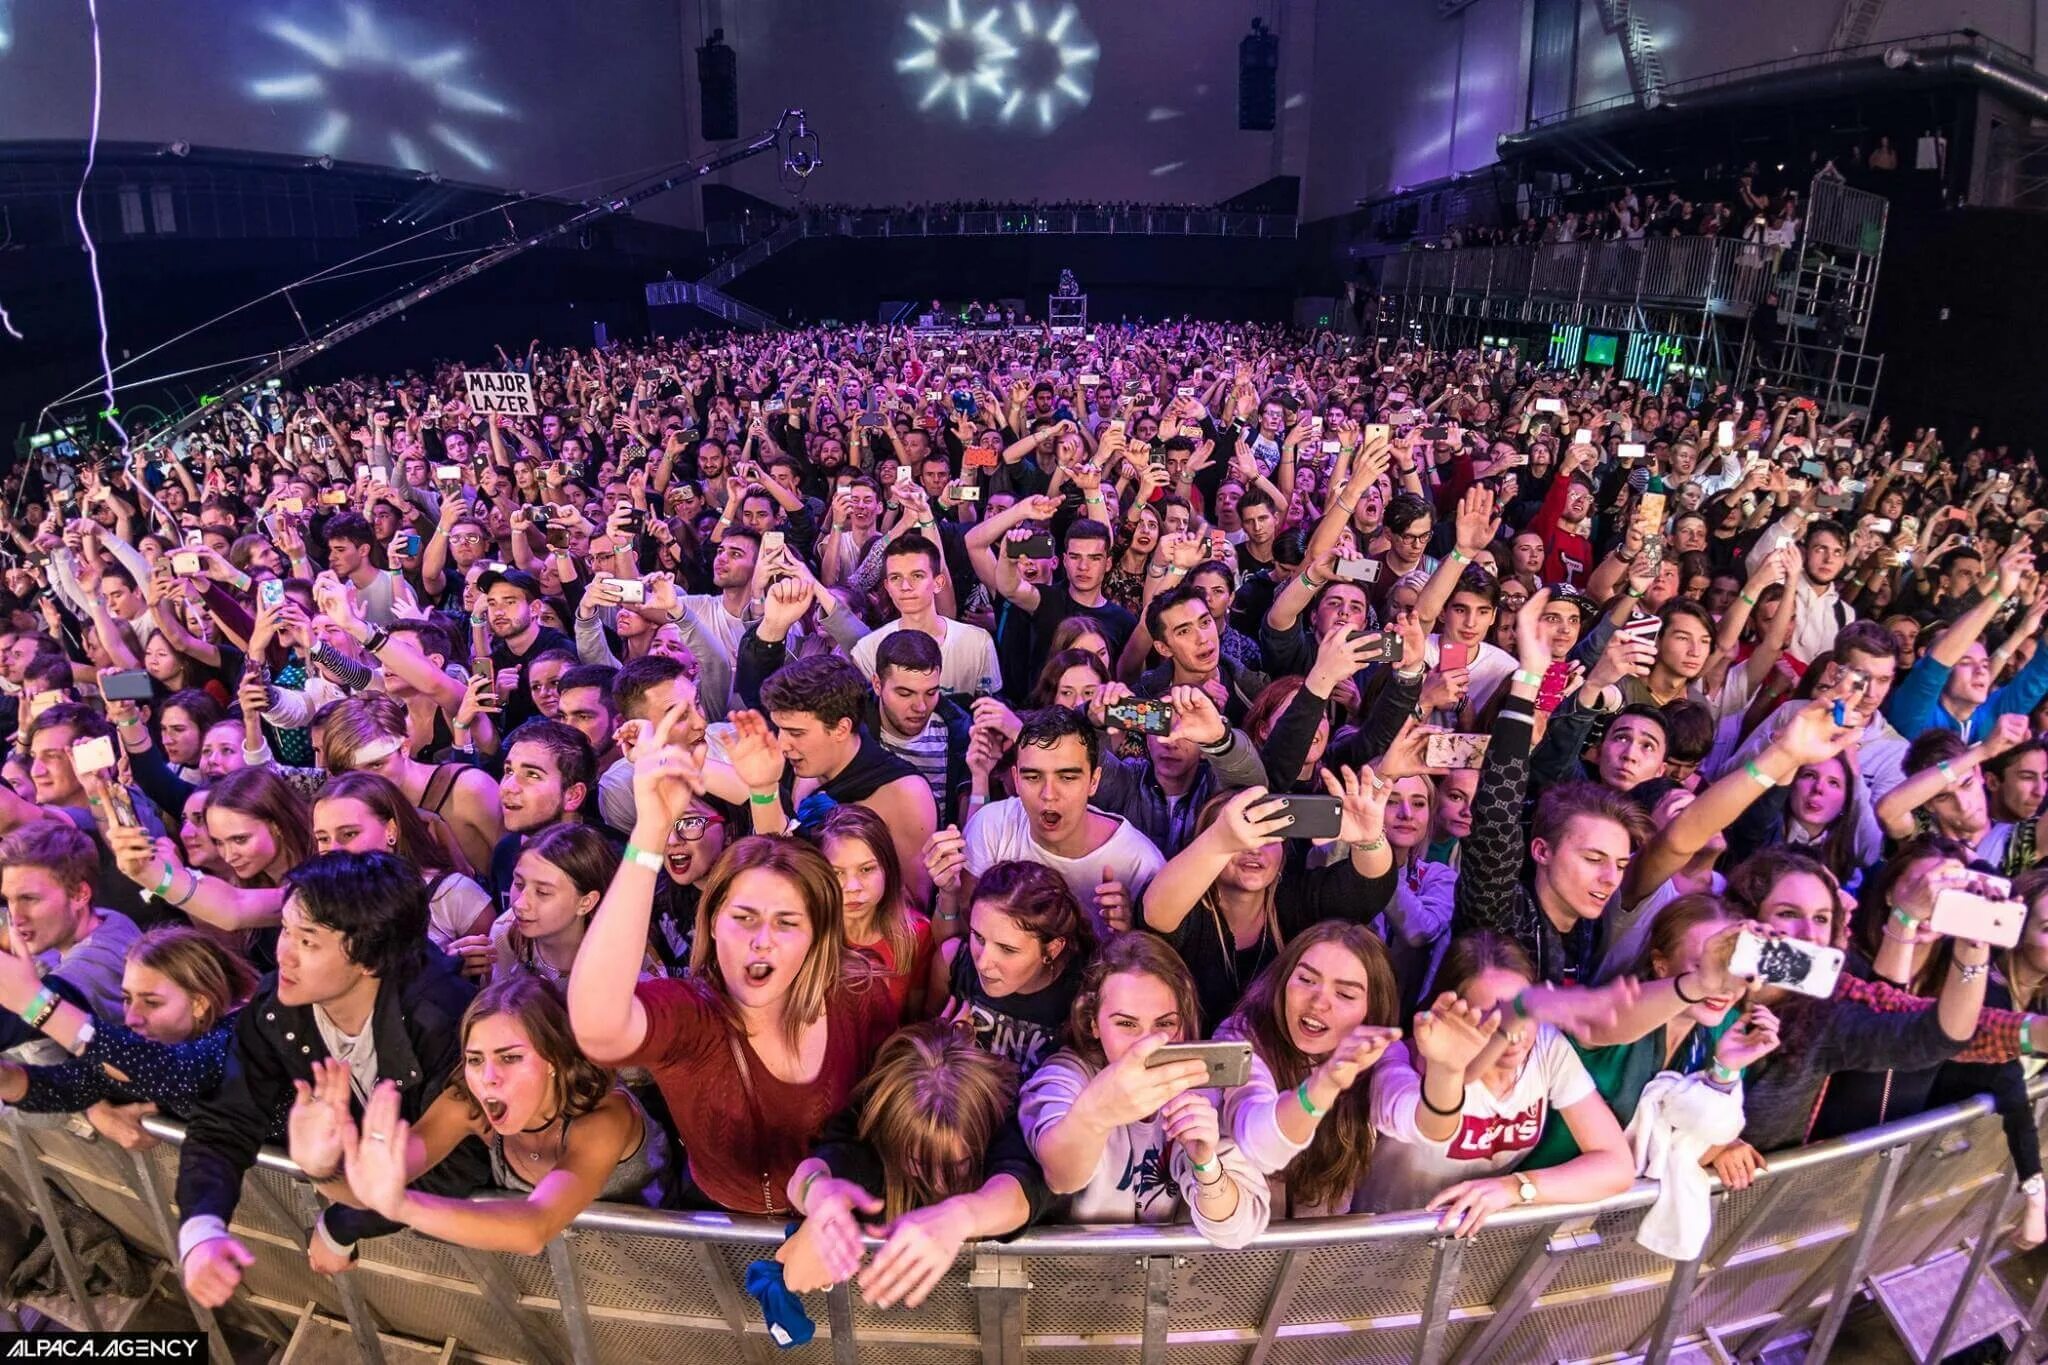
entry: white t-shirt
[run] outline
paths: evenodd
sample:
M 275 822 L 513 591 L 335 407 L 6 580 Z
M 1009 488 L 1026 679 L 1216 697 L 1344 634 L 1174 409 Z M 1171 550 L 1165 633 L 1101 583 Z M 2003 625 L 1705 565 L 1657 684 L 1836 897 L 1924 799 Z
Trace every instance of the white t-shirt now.
M 963 831 L 968 872 L 979 879 L 991 865 L 1006 861 L 1030 861 L 1053 868 L 1065 880 L 1083 907 L 1094 907 L 1096 887 L 1101 884 L 1105 867 L 1111 868 L 1129 892 L 1134 911 L 1145 889 L 1164 865 L 1164 857 L 1149 838 L 1122 817 L 1111 815 L 1118 825 L 1111 837 L 1095 850 L 1076 859 L 1053 854 L 1033 840 L 1028 816 L 1020 799 L 1010 798 L 983 805 L 968 821 Z
M 1513 1169 L 1538 1142 L 1551 1108 L 1567 1108 L 1596 1093 L 1593 1081 L 1569 1042 L 1551 1025 L 1538 1025 L 1536 1041 L 1508 1093 L 1497 1096 L 1478 1080 L 1467 1084 L 1460 1126 L 1446 1142 L 1423 1140 L 1416 1128 L 1423 1087 L 1406 1041 L 1392 1045 L 1370 1074 L 1372 1122 L 1386 1140 L 1377 1144 L 1353 1208 L 1354 1213 L 1420 1209 L 1441 1190 L 1460 1182 Z
M 1468 697 L 1476 709 L 1483 709 L 1491 699 L 1495 691 L 1512 676 L 1519 666 L 1514 656 L 1488 641 L 1481 641 L 1472 653 L 1468 671 Z M 1425 655 L 1429 668 L 1439 668 L 1443 636 L 1434 633 L 1428 638 Z
M 984 689 L 995 693 L 1002 687 L 1002 677 L 993 639 L 986 630 L 965 622 L 942 619 L 943 637 L 937 640 L 941 651 L 940 687 L 947 692 L 971 693 Z M 871 681 L 875 678 L 877 654 L 882 641 L 905 627 L 899 619 L 875 629 L 854 644 L 850 657 Z

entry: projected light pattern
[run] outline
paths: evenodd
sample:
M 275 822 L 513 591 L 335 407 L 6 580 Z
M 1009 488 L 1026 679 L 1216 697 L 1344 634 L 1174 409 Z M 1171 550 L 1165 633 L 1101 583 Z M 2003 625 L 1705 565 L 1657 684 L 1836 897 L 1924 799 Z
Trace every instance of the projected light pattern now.
M 305 104 L 311 113 L 302 145 L 307 154 L 353 157 L 421 170 L 437 169 L 427 143 L 445 150 L 471 171 L 489 173 L 498 169 L 497 160 L 467 124 L 475 120 L 506 120 L 518 117 L 510 106 L 477 88 L 472 51 L 464 44 L 383 25 L 365 4 L 342 5 L 337 26 L 323 31 L 283 16 L 264 17 L 256 27 L 311 65 L 247 80 L 245 90 L 251 98 L 268 103 Z
M 896 61 L 897 70 L 907 81 L 920 111 L 950 107 L 963 124 L 983 117 L 997 124 L 1051 130 L 1070 112 L 1086 106 L 1092 100 L 1094 67 L 1101 53 L 1071 2 L 1043 15 L 1027 0 L 987 7 L 970 20 L 965 0 L 947 0 L 943 18 L 913 14 L 905 20 L 919 44 Z

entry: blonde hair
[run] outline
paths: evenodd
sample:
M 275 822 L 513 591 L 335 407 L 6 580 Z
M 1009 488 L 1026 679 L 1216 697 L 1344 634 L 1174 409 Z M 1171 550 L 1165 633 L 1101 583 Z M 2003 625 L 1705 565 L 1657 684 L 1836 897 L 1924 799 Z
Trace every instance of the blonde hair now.
M 258 983 L 257 973 L 244 958 L 199 930 L 187 925 L 170 924 L 150 930 L 132 944 L 126 956 L 127 963 L 144 966 L 170 979 L 193 998 L 194 1020 L 204 1030 L 210 1030 L 251 997 Z
M 884 1221 L 974 1189 L 981 1183 L 987 1156 L 1002 1125 L 1016 1103 L 1019 1076 L 1011 1061 L 979 1049 L 972 1037 L 940 1021 L 928 1021 L 893 1034 L 878 1051 L 872 1067 L 855 1092 L 859 1135 L 881 1155 L 884 1172 Z

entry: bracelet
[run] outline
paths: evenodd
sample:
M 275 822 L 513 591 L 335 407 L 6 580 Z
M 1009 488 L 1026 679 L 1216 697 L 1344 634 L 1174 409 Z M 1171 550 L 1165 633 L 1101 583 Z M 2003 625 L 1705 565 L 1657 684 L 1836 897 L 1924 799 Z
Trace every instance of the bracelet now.
M 1459 1106 L 1448 1109 L 1439 1108 L 1429 1101 L 1425 1084 L 1420 1093 L 1420 1100 L 1423 1107 L 1431 1113 L 1441 1117 L 1458 1117 L 1462 1115 L 1462 1101 Z
M 1308 571 L 1304 570 L 1299 577 L 1299 581 L 1303 586 L 1311 591 L 1318 591 L 1323 584 L 1314 578 Z
M 40 1030 L 56 1009 L 59 999 L 47 985 L 42 985 L 18 1016 L 32 1029 Z
M 755 806 L 769 806 L 775 804 L 779 798 L 778 792 L 749 792 L 749 802 Z
M 1960 780 L 1948 760 L 1940 760 L 1936 766 L 1943 776 L 1946 787 L 1953 788 Z
M 1988 972 L 1990 965 L 1989 961 L 1975 964 L 1966 964 L 1955 959 L 1954 964 L 1959 974 L 1960 980 L 1966 984 L 1974 981 L 1983 976 Z
M 1630 599 L 1637 600 L 1642 599 L 1646 594 L 1647 589 L 1641 590 L 1632 587 L 1627 590 L 1626 594 Z
M 1223 1183 L 1227 1177 L 1219 1171 L 1214 1180 L 1202 1180 L 1200 1173 L 1206 1170 L 1215 1168 L 1213 1163 L 1207 1167 L 1191 1161 L 1191 1166 L 1197 1173 L 1195 1182 L 1199 1188 L 1206 1189 L 1213 1188 Z
M 1738 1068 L 1727 1068 L 1716 1058 L 1711 1064 L 1710 1071 L 1711 1078 L 1714 1082 L 1721 1085 L 1731 1085 L 1739 1081 L 1742 1077 L 1742 1071 Z
M 175 873 L 173 868 L 167 865 L 163 878 L 150 892 L 151 896 L 160 900 L 166 900 L 174 879 Z
M 1295 1089 L 1295 1096 L 1303 1111 L 1312 1118 L 1321 1116 L 1324 1111 L 1318 1108 L 1310 1098 L 1308 1090 L 1308 1082 L 1305 1078 Z
M 1707 996 L 1703 995 L 1698 997 L 1689 997 L 1684 993 L 1681 984 L 1684 972 L 1673 978 L 1674 992 L 1679 1000 L 1688 1005 L 1700 1004 Z
M 1744 762 L 1744 770 L 1757 785 L 1765 790 L 1770 790 L 1779 785 L 1777 781 L 1764 773 L 1754 760 Z
M 1759 604 L 1758 600 L 1751 596 L 1746 589 L 1740 591 L 1738 595 L 1741 601 L 1752 608 L 1757 608 Z
M 182 908 L 193 900 L 206 877 L 205 873 L 197 869 L 186 869 L 193 880 L 182 898 L 172 897 L 170 903 L 177 908 Z
M 662 856 L 628 842 L 623 853 L 624 860 L 651 871 L 660 871 L 665 864 Z
M 814 1170 L 808 1174 L 800 1185 L 795 1204 L 799 1210 L 806 1208 L 808 1192 L 814 1182 L 820 1178 L 820 1172 Z
M 1386 847 L 1387 843 L 1384 835 L 1371 841 L 1355 845 L 1353 851 L 1360 853 L 1369 853 L 1378 851 Z
M 1543 681 L 1542 676 L 1525 670 L 1518 669 L 1513 675 L 1512 681 L 1519 685 L 1540 687 Z
M 1467 564 L 1471 563 L 1471 558 L 1458 549 L 1454 547 L 1448 552 L 1448 558 L 1457 563 L 1462 564 Z
M 1890 910 L 1891 921 L 1909 930 L 1918 928 L 1919 920 L 1901 907 L 1893 906 Z
M 120 720 L 116 722 L 117 727 L 123 729 L 140 727 L 143 722 L 139 716 Z
M 2000 588 L 1994 585 L 1986 594 L 1988 599 L 1995 602 L 2002 601 L 2006 598 L 2006 593 Z

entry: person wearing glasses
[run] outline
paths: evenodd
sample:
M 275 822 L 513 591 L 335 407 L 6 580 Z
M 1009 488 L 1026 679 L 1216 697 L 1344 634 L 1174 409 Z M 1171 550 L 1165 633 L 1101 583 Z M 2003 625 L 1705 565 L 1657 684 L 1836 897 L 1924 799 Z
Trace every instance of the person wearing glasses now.
M 649 933 L 649 950 L 670 977 L 687 974 L 702 885 L 726 849 L 734 817 L 712 798 L 699 796 L 671 823 L 663 855 L 664 876 L 656 881 Z
M 1389 596 L 1398 580 L 1419 570 L 1426 577 L 1434 571 L 1438 562 L 1426 552 L 1434 531 L 1434 517 L 1428 503 L 1415 495 L 1404 493 L 1391 499 L 1384 520 L 1384 550 L 1372 555 L 1382 564 L 1377 579 L 1368 586 L 1368 595 L 1374 609 L 1381 617 L 1385 617 Z
M 444 498 L 435 530 L 423 548 L 420 572 L 426 598 L 443 610 L 463 612 L 471 609 L 465 599 L 471 567 L 488 556 L 490 537 L 487 527 L 463 497 Z

